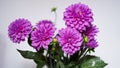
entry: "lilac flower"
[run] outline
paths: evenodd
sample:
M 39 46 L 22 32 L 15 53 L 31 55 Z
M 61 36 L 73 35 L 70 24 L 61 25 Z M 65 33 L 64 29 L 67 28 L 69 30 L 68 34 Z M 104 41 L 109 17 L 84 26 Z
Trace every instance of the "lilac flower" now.
M 97 27 L 95 25 L 91 24 L 92 25 L 85 30 L 87 31 L 83 31 L 83 34 L 89 38 L 87 39 L 93 39 L 99 31 Z
M 92 24 L 89 28 L 85 29 L 87 30 L 82 33 L 86 36 L 87 36 L 88 40 L 87 45 L 85 45 L 89 48 L 94 48 L 98 46 L 98 45 L 95 39 L 96 34 L 99 32 L 98 28 L 94 25 Z
M 89 27 L 91 23 L 92 21 L 93 23 L 93 14 L 91 10 L 87 5 L 79 3 L 74 4 L 70 5 L 67 9 L 66 7 L 66 11 L 64 13 L 64 18 L 62 18 L 66 21 L 66 25 L 72 27 L 72 28 L 76 28 L 78 31 L 83 32 L 81 31 L 86 30 L 86 27 Z
M 32 46 L 38 50 L 42 47 L 46 49 L 48 49 L 48 45 L 49 45 L 51 41 L 52 43 L 52 36 L 54 36 L 54 33 L 56 29 L 52 22 L 47 20 L 42 20 L 44 21 L 41 21 L 37 24 L 35 29 L 34 30 L 31 35 L 32 45 Z
M 30 34 L 32 30 L 32 26 L 30 22 L 31 21 L 29 21 L 26 19 L 17 19 L 11 23 L 8 28 L 8 35 L 10 38 L 14 43 L 20 43 L 20 42 L 25 40 L 25 39 L 28 35 L 29 34 Z
M 64 50 L 64 53 L 71 55 L 73 55 L 76 51 L 80 50 L 80 46 L 81 46 L 83 40 L 82 36 L 77 30 L 73 28 L 67 27 L 68 28 L 64 28 L 60 30 L 59 29 L 59 34 L 58 32 L 59 36 L 57 36 L 57 39 L 60 44 L 60 47 L 61 45 L 63 52 Z
M 86 47 L 89 48 L 96 48 L 98 45 L 97 41 L 94 39 L 89 39 L 87 44 Z

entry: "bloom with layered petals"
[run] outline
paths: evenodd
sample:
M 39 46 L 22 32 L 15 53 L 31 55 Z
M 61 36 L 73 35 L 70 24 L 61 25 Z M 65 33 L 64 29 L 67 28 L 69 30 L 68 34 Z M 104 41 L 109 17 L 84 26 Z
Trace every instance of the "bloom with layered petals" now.
M 73 28 L 76 28 L 78 31 L 83 32 L 81 31 L 86 30 L 86 27 L 89 27 L 91 23 L 92 21 L 93 23 L 93 14 L 91 10 L 87 5 L 79 3 L 74 4 L 70 5 L 67 9 L 66 7 L 66 11 L 64 13 L 64 18 L 63 18 L 65 21 L 67 26 L 69 26 Z
M 84 35 L 88 37 L 88 39 L 92 39 L 96 36 L 99 31 L 97 27 L 95 27 L 97 26 L 92 24 L 91 26 L 86 29 L 87 30 L 83 32 Z
M 96 48 L 98 45 L 97 41 L 94 39 L 89 39 L 87 44 L 86 45 L 87 48 Z
M 71 55 L 73 55 L 76 51 L 80 50 L 80 46 L 81 46 L 83 40 L 82 36 L 77 30 L 73 28 L 67 27 L 68 28 L 64 28 L 60 30 L 59 31 L 58 35 L 59 34 L 57 37 L 58 43 L 59 41 L 61 48 L 62 46 L 62 50 L 64 51 L 64 53 Z
M 87 30 L 82 33 L 88 38 L 88 41 L 86 46 L 89 48 L 94 48 L 98 46 L 98 44 L 96 40 L 95 39 L 96 34 L 100 31 L 98 29 L 96 26 L 92 24 L 89 28 L 85 29 Z
M 30 34 L 32 30 L 32 26 L 30 22 L 31 21 L 29 21 L 26 19 L 17 19 L 11 23 L 8 28 L 8 35 L 13 42 L 16 43 L 20 43 L 20 42 L 25 40 L 26 37 Z
M 41 21 L 37 24 L 35 29 L 34 30 L 31 35 L 32 45 L 32 46 L 38 50 L 42 47 L 46 49 L 48 49 L 48 45 L 49 45 L 51 41 L 52 43 L 52 36 L 54 36 L 54 33 L 56 29 L 52 22 L 47 20 L 42 20 L 44 21 Z

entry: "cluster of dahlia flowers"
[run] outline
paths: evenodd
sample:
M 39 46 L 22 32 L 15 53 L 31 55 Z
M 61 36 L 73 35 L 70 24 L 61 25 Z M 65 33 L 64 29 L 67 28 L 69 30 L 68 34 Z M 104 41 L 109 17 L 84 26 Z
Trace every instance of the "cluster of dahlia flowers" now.
M 39 59 L 37 58 L 37 61 L 36 59 L 39 55 L 37 53 L 41 54 L 41 55 L 46 58 L 42 58 L 41 60 L 46 61 L 45 63 L 50 63 L 50 67 L 53 68 L 55 67 L 56 68 L 55 66 L 58 61 L 62 61 L 65 63 L 62 64 L 66 64 L 69 62 L 64 62 L 64 61 L 68 61 L 70 62 L 74 60 L 73 59 L 75 59 L 74 61 L 76 60 L 80 60 L 82 57 L 86 56 L 87 52 L 90 52 L 94 50 L 98 45 L 97 40 L 96 42 L 96 37 L 95 37 L 97 34 L 99 32 L 97 27 L 93 23 L 94 19 L 93 18 L 93 13 L 91 9 L 86 5 L 81 3 L 77 3 L 69 6 L 65 9 L 63 19 L 65 22 L 66 27 L 65 28 L 61 28 L 55 36 L 55 33 L 56 29 L 57 29 L 52 21 L 48 20 L 42 20 L 37 23 L 36 26 L 32 26 L 31 22 L 27 19 L 21 18 L 17 19 L 10 24 L 8 28 L 8 35 L 11 41 L 13 41 L 13 43 L 20 43 L 26 40 L 27 37 L 29 45 L 33 47 L 38 52 L 30 52 L 30 55 L 28 52 L 30 51 L 25 51 L 18 50 L 24 58 L 27 58 L 32 59 L 39 65 L 38 61 Z M 43 55 L 44 50 L 45 51 L 47 51 L 46 55 Z M 74 58 L 75 56 L 73 55 L 76 55 L 77 58 Z M 51 63 L 55 62 L 54 63 L 54 64 Z M 47 60 L 50 59 L 52 60 Z M 39 66 L 37 67 L 40 68 Z M 72 60 L 72 56 L 73 58 Z M 24 52 L 24 55 L 23 53 Z M 39 57 L 40 58 L 41 56 Z

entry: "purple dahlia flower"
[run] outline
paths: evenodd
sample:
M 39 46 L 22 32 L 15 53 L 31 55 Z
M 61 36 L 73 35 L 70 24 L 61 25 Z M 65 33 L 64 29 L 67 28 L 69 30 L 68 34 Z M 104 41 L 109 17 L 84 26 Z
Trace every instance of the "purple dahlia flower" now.
M 88 37 L 88 39 L 93 39 L 99 31 L 97 27 L 95 26 L 97 25 L 92 25 L 86 29 L 87 30 L 83 32 L 84 35 Z
M 85 45 L 89 48 L 94 48 L 98 46 L 98 44 L 95 39 L 96 34 L 100 31 L 98 29 L 95 25 L 91 25 L 90 27 L 86 29 L 87 30 L 82 33 L 86 36 L 87 36 L 88 40 L 87 45 Z
M 37 24 L 35 29 L 34 30 L 31 35 L 32 45 L 32 46 L 38 50 L 42 47 L 46 49 L 48 49 L 48 45 L 49 45 L 51 41 L 52 43 L 52 36 L 54 36 L 54 33 L 56 29 L 52 22 L 47 20 L 42 20 L 44 21 L 41 21 Z
M 97 41 L 95 39 L 92 39 L 88 40 L 88 42 L 86 46 L 86 47 L 91 48 L 96 48 L 98 45 Z
M 30 22 L 31 21 L 29 21 L 26 19 L 17 19 L 11 23 L 8 28 L 8 34 L 11 40 L 15 43 L 20 43 L 20 42 L 25 40 L 26 37 L 30 34 L 32 30 L 32 26 Z
M 75 4 L 70 5 L 67 9 L 66 7 L 66 11 L 64 13 L 64 18 L 63 18 L 65 21 L 67 26 L 69 26 L 73 28 L 76 28 L 78 31 L 83 32 L 81 31 L 86 30 L 86 27 L 89 27 L 91 23 L 92 21 L 93 23 L 93 14 L 91 10 L 87 5 L 79 3 Z
M 67 27 L 68 28 L 64 28 L 60 30 L 59 29 L 59 34 L 58 32 L 59 36 L 57 36 L 57 39 L 60 44 L 60 47 L 61 45 L 63 52 L 64 50 L 64 53 L 71 55 L 73 55 L 76 51 L 80 50 L 80 46 L 81 46 L 83 40 L 82 36 L 77 30 L 73 28 Z

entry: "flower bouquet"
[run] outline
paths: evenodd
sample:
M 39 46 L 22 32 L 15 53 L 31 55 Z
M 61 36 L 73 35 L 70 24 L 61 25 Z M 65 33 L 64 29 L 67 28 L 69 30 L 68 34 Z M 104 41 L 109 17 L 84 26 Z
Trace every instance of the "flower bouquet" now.
M 36 50 L 36 52 L 29 51 L 25 51 L 17 49 L 17 50 L 23 57 L 27 59 L 31 59 L 37 64 L 36 68 L 41 68 L 45 65 L 49 68 L 103 68 L 108 64 L 106 63 L 98 57 L 93 55 L 90 55 L 91 52 L 94 52 L 94 50 L 97 46 L 98 48 L 98 44 L 95 37 L 98 32 L 99 32 L 97 27 L 93 24 L 94 18 L 93 20 L 93 15 L 92 11 L 87 5 L 80 3 L 76 3 L 71 5 L 66 8 L 63 15 L 64 15 L 63 19 L 65 22 L 66 27 L 59 30 L 57 34 L 55 36 L 54 34 L 56 29 L 55 25 L 52 21 L 48 20 L 42 20 L 37 23 L 36 26 L 32 26 L 30 21 L 26 19 L 22 18 L 17 19 L 10 24 L 8 28 L 8 35 L 11 40 L 14 43 L 18 43 L 18 44 L 23 41 L 25 41 L 26 37 L 28 40 L 28 44 Z M 51 11 L 56 13 L 56 8 L 53 8 Z

